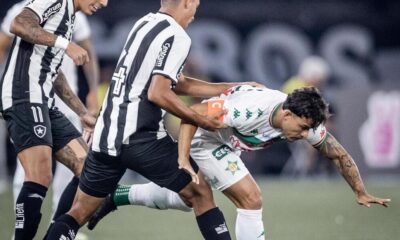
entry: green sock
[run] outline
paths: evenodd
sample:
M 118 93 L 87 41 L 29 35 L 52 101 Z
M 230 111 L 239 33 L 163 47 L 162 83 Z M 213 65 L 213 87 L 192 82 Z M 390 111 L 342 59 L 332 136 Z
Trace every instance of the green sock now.
M 117 189 L 116 190 L 113 194 L 113 199 L 116 206 L 130 205 L 129 198 L 129 191 L 131 186 L 127 185 L 118 185 Z

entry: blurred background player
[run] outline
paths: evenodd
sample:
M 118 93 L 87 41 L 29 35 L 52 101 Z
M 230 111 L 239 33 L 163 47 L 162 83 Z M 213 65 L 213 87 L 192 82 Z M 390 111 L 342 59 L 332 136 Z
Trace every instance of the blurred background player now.
M 73 41 L 86 50 L 90 57 L 91 61 L 83 66 L 83 71 L 88 82 L 89 90 L 86 100 L 86 105 L 90 113 L 95 115 L 98 109 L 97 92 L 97 87 L 99 72 L 96 55 L 90 38 L 90 27 L 86 16 L 81 12 L 77 12 L 75 15 L 75 25 L 73 35 Z M 14 35 L 10 31 L 10 26 L 12 21 L 21 11 L 28 1 L 23 1 L 14 5 L 7 13 L 1 25 L 0 42 L 0 56 L 5 58 L 5 54 L 11 45 Z M 68 183 L 67 179 L 71 179 L 73 176 L 72 172 L 62 164 L 56 161 L 52 162 L 56 164 L 53 179 L 53 191 L 52 200 L 53 216 L 57 216 L 55 214 L 60 197 Z M 73 92 L 78 96 L 78 75 L 76 66 L 70 57 L 64 56 L 61 68 Z M 56 95 L 55 98 L 55 105 L 71 122 L 78 130 L 82 129 L 79 117 Z M 24 181 L 24 171 L 18 160 L 17 163 L 17 167 L 14 175 L 13 188 L 14 201 L 16 201 Z M 81 238 L 83 236 L 77 236 Z
M 288 94 L 294 91 L 294 90 L 306 87 L 315 87 L 321 89 L 330 76 L 330 71 L 329 66 L 326 61 L 322 58 L 318 56 L 310 56 L 303 60 L 299 68 L 298 74 L 287 81 L 282 87 L 282 92 Z
M 333 165 L 330 161 L 326 161 L 316 150 L 304 141 L 298 141 L 293 144 L 289 144 L 288 147 L 290 150 L 291 154 L 284 166 L 282 170 L 283 176 L 298 177 L 305 177 L 325 174 L 330 175 L 334 173 L 334 169 Z M 306 87 L 315 87 L 323 92 L 325 86 L 330 76 L 330 68 L 327 62 L 322 57 L 313 55 L 308 57 L 303 60 L 299 67 L 298 74 L 294 76 L 284 83 L 281 90 L 287 94 L 292 93 L 294 90 Z M 335 116 L 331 116 L 325 123 L 326 128 L 332 133 L 335 133 L 334 126 L 334 120 Z M 330 101 L 329 110 L 330 114 L 333 115 L 333 108 L 332 101 Z

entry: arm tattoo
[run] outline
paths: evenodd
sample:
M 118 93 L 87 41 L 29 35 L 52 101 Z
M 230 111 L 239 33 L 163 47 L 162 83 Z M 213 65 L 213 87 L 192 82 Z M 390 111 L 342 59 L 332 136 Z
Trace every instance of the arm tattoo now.
M 26 41 L 31 43 L 49 46 L 54 46 L 56 38 L 57 37 L 53 34 L 44 30 L 39 23 L 40 19 L 34 12 L 30 10 L 25 8 L 14 20 L 14 24 L 18 26 L 19 31 L 14 33 Z
M 326 141 L 322 145 L 319 150 L 324 156 L 333 161 L 337 168 L 356 194 L 360 194 L 365 193 L 365 188 L 356 164 L 352 158 L 343 147 L 332 135 L 328 133 Z
M 64 75 L 60 70 L 59 73 L 55 80 L 53 85 L 55 92 L 62 100 L 65 103 L 78 115 L 80 116 L 87 113 L 87 109 L 81 101 L 71 89 Z

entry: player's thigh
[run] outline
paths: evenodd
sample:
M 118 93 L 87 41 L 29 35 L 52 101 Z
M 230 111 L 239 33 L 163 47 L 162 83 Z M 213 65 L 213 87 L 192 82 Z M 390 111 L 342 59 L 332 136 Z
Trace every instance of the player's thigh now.
M 48 106 L 42 104 L 22 103 L 13 106 L 4 112 L 4 119 L 5 119 L 10 137 L 17 154 L 18 153 L 25 149 L 36 146 L 46 146 L 53 147 L 52 129 Z
M 70 169 L 76 176 L 79 176 L 83 166 L 84 161 L 87 155 L 88 148 L 87 145 L 82 138 L 81 134 L 64 114 L 55 108 L 50 110 L 50 117 L 52 125 L 53 146 L 53 150 L 56 160 L 60 162 Z
M 261 191 L 251 174 L 247 174 L 246 176 L 223 191 L 224 195 L 225 195 L 234 203 L 236 207 L 244 209 L 260 209 L 262 206 L 262 200 Z
M 162 139 L 128 145 L 124 145 L 122 149 L 121 158 L 124 165 L 128 168 L 135 171 L 161 187 L 165 187 L 175 192 L 179 192 L 187 185 L 191 182 L 191 176 L 184 171 L 178 168 L 178 148 L 177 143 L 172 140 L 169 136 L 162 138 Z M 192 167 L 197 172 L 199 167 L 191 160 Z
M 4 112 L 4 118 L 6 121 L 11 140 L 14 146 L 25 172 L 26 180 L 36 182 L 43 185 L 48 186 L 51 179 L 51 156 L 53 141 L 52 143 L 51 125 L 48 106 L 40 104 L 22 103 L 14 106 Z
M 249 173 L 248 170 L 239 156 L 232 151 L 226 144 L 208 142 L 202 144 L 198 146 L 194 145 L 192 146 L 190 154 L 199 167 L 201 172 L 203 172 L 205 178 L 213 188 L 222 191 L 228 188 L 242 179 Z
M 99 198 L 103 198 L 116 189 L 117 185 L 120 180 L 126 169 L 121 162 L 120 157 L 115 157 L 99 152 L 89 151 L 88 155 L 85 161 L 80 178 L 79 188 L 88 195 Z

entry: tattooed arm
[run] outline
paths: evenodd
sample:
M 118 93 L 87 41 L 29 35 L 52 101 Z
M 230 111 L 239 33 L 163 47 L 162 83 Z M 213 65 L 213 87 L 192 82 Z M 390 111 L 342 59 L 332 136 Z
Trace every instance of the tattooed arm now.
M 89 114 L 86 108 L 79 98 L 74 93 L 70 87 L 65 77 L 65 76 L 60 69 L 58 75 L 56 78 L 53 85 L 55 93 L 61 98 L 63 102 L 75 112 L 80 117 L 81 121 L 84 131 L 83 136 L 86 141 L 90 143 L 91 134 L 93 131 L 96 122 L 96 118 L 95 118 Z
M 20 14 L 15 17 L 10 27 L 10 32 L 14 34 L 31 43 L 49 46 L 54 46 L 57 36 L 51 33 L 44 30 L 40 25 L 40 20 L 38 16 L 31 10 L 25 7 Z
M 38 16 L 31 10 L 25 7 L 20 14 L 15 17 L 10 27 L 10 32 L 16 35 L 26 41 L 35 44 L 43 45 L 51 47 L 54 47 L 58 38 L 59 37 L 43 29 L 40 25 L 40 20 Z M 81 47 L 76 44 L 64 39 L 64 41 L 68 41 L 68 45 L 63 47 L 65 47 L 66 54 L 73 60 L 76 65 L 81 65 L 89 62 L 89 57 L 87 51 Z
M 357 166 L 355 162 L 348 152 L 344 148 L 330 133 L 327 133 L 326 139 L 323 144 L 319 146 L 319 150 L 324 156 L 333 161 L 340 172 L 352 189 L 355 194 L 357 198 L 357 202 L 361 205 L 369 207 L 371 203 L 376 203 L 387 207 L 387 203 L 390 202 L 390 199 L 383 199 L 377 198 L 367 193 L 365 188 Z

